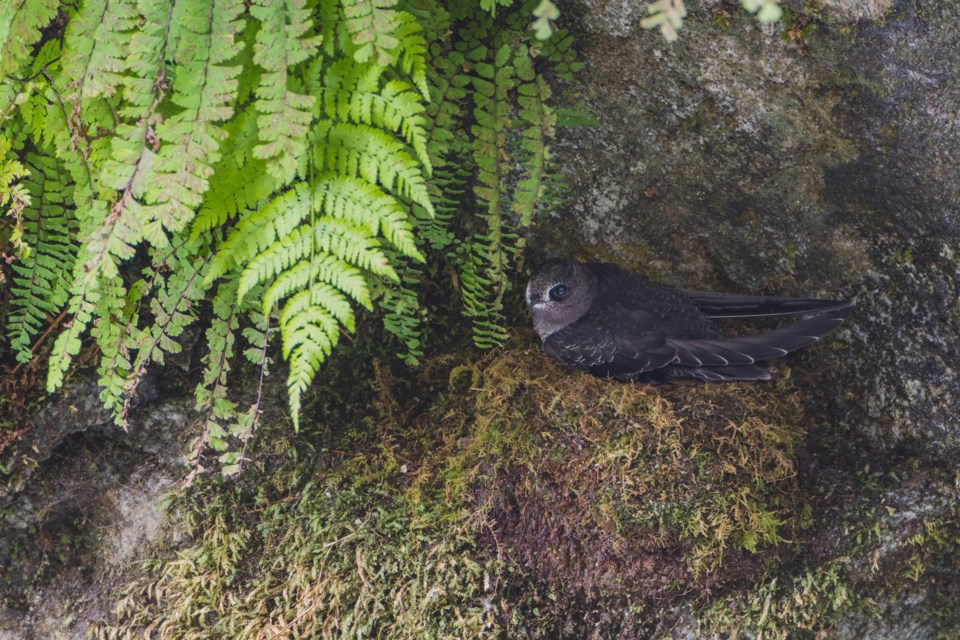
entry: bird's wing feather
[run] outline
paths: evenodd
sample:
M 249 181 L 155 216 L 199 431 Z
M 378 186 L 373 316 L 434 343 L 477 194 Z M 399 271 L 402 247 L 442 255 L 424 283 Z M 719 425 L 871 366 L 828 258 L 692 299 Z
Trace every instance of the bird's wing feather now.
M 852 309 L 854 302 L 846 300 L 838 301 L 821 299 L 741 295 L 707 292 L 685 289 L 681 291 L 692 300 L 703 314 L 710 318 L 735 318 L 795 315 L 830 312 L 834 313 Z
M 775 330 L 749 336 L 701 340 L 671 339 L 666 342 L 676 349 L 678 355 L 677 364 L 697 367 L 706 366 L 748 365 L 757 362 L 779 358 L 795 350 L 815 342 L 823 335 L 841 323 L 849 309 L 843 308 L 800 321 Z

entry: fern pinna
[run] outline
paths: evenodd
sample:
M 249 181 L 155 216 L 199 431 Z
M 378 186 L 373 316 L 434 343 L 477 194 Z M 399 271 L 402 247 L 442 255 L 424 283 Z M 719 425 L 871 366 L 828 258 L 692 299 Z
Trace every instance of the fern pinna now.
M 412 0 L 86 0 L 67 5 L 47 0 L 13 0 L 0 4 L 0 200 L 10 219 L 3 246 L 11 264 L 4 326 L 8 347 L 20 361 L 36 356 L 49 329 L 57 336 L 49 350 L 48 389 L 56 389 L 84 345 L 97 346 L 102 399 L 123 425 L 130 396 L 150 364 L 180 350 L 185 329 L 206 315 L 204 370 L 195 397 L 205 420 L 192 455 L 198 469 L 206 446 L 218 450 L 224 470 L 234 471 L 243 460 L 235 446 L 250 436 L 259 410 L 257 402 L 244 409 L 230 391 L 228 378 L 234 353 L 242 353 L 265 373 L 277 334 L 288 366 L 290 409 L 297 425 L 303 394 L 344 333 L 354 331 L 358 312 L 379 310 L 386 330 L 399 338 L 402 358 L 414 364 L 423 352 L 425 310 L 418 286 L 454 270 L 479 345 L 494 346 L 506 335 L 501 303 L 518 266 L 524 230 L 552 184 L 548 148 L 556 124 L 542 67 L 570 64 L 568 48 L 531 40 L 529 4 L 495 18 L 493 2 Z

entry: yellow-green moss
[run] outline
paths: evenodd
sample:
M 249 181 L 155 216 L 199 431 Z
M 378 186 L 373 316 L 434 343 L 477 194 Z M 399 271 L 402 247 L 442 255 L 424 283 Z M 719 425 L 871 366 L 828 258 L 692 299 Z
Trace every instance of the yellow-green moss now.
M 144 580 L 129 587 L 117 604 L 115 625 L 97 629 L 100 638 L 126 637 L 149 628 L 174 638 L 583 638 L 629 627 L 636 634 L 656 622 L 650 613 L 688 597 L 692 590 L 751 580 L 798 530 L 801 511 L 793 461 L 804 418 L 791 384 L 636 386 L 595 379 L 555 365 L 534 348 L 517 348 L 450 369 L 427 365 L 419 381 L 401 381 L 375 368 L 377 395 L 353 421 L 292 434 L 280 427 L 264 434 L 283 461 L 251 467 L 240 485 L 209 481 L 180 503 L 189 535 L 177 557 L 156 560 Z M 610 618 L 611 606 L 628 613 Z

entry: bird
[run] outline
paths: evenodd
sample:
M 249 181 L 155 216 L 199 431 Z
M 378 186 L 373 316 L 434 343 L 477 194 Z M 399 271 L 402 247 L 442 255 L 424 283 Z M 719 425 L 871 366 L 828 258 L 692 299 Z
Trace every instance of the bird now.
M 526 288 L 525 299 L 546 354 L 564 364 L 599 377 L 609 377 L 615 380 L 657 384 L 686 379 L 708 382 L 770 380 L 769 362 L 813 343 L 840 324 L 855 306 L 852 300 L 756 296 L 706 292 L 672 287 L 610 263 L 581 263 L 571 258 L 550 259 L 534 271 Z M 801 319 L 777 329 L 746 336 L 722 337 L 715 320 L 727 318 L 760 318 L 802 315 Z

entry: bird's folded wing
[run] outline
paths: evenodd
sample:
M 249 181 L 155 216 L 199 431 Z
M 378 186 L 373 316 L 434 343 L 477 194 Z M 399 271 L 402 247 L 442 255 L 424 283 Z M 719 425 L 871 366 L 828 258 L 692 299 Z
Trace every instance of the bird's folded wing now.
M 546 353 L 564 363 L 582 370 L 602 374 L 623 375 L 641 373 L 661 368 L 677 360 L 677 351 L 660 332 L 644 332 L 636 334 L 615 333 L 602 326 L 567 328 L 548 336 L 543 345 Z
M 675 364 L 694 367 L 709 366 L 748 365 L 757 362 L 779 358 L 795 350 L 815 342 L 823 335 L 841 323 L 850 308 L 844 307 L 771 331 L 756 335 L 718 339 L 696 340 L 686 340 L 668 339 L 667 344 L 676 350 L 677 357 Z
M 765 333 L 741 337 L 696 339 L 668 338 L 662 331 L 644 330 L 643 315 L 620 308 L 612 313 L 591 313 L 590 322 L 577 322 L 547 337 L 544 341 L 544 350 L 553 357 L 571 366 L 600 375 L 627 376 L 649 372 L 672 365 L 687 367 L 721 367 L 750 365 L 778 358 L 816 341 L 823 335 L 840 324 L 849 312 L 853 303 L 837 305 L 811 317 Z

